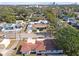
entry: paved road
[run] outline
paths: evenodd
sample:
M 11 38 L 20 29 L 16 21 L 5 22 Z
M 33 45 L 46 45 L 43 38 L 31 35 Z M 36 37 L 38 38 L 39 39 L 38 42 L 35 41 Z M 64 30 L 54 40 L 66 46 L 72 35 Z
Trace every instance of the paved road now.
M 23 32 L 19 33 L 7 33 L 6 35 L 6 39 L 12 39 L 13 38 L 17 40 L 28 39 L 30 36 L 30 38 L 34 38 L 43 37 L 45 39 L 54 39 L 54 36 L 50 37 L 50 34 L 46 33 L 42 34 L 30 33 Z

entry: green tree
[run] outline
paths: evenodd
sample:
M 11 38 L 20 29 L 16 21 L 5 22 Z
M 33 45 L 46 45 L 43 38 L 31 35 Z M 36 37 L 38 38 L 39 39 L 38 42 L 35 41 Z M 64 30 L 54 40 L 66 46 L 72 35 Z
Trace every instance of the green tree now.
M 16 21 L 16 17 L 13 15 L 6 15 L 5 20 L 7 23 L 12 23 Z
M 49 25 L 48 29 L 50 30 L 53 35 L 56 31 L 58 26 L 57 21 L 58 23 L 58 19 L 56 18 L 56 14 L 55 16 L 52 12 L 51 14 L 51 9 L 49 7 L 48 9 L 44 11 L 44 12 L 47 17 L 49 22 L 50 22 Z
M 56 33 L 56 36 L 57 40 L 56 38 L 57 46 L 61 49 L 63 49 L 65 54 L 68 55 L 79 55 L 79 31 L 76 29 L 70 26 L 66 26 L 68 27 L 63 28 Z

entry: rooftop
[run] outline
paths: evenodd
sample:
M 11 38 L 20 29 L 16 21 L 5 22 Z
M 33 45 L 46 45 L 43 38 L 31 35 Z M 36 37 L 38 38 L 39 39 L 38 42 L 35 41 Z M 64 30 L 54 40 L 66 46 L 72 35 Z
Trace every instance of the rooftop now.
M 26 52 L 34 50 L 39 50 L 37 51 L 41 50 L 45 50 L 44 42 L 42 41 L 36 41 L 35 44 L 26 42 L 22 43 L 21 47 L 22 45 L 22 47 L 20 51 L 22 52 Z
M 36 40 L 35 44 L 26 42 L 23 42 L 21 45 L 21 50 L 20 51 L 25 53 L 29 51 L 33 51 L 33 50 L 37 51 L 50 50 L 54 49 L 55 47 L 55 43 L 54 42 L 50 40 L 38 41 Z
M 44 28 L 48 26 L 47 24 L 33 24 L 32 26 L 36 28 Z

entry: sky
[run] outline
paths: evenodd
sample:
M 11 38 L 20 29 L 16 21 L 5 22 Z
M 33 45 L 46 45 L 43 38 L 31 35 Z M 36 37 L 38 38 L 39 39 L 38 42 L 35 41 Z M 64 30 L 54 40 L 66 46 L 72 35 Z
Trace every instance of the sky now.
M 58 4 L 69 4 L 69 2 L 75 3 L 79 4 L 79 0 L 0 0 L 0 5 L 4 4 L 26 4 L 27 1 L 27 4 L 39 4 L 37 2 L 56 2 Z M 8 3 L 5 2 L 10 2 Z M 13 3 L 13 2 L 14 2 L 15 3 Z M 43 4 L 44 4 L 45 3 L 43 3 Z
M 32 2 L 30 3 L 35 2 L 78 2 L 79 4 L 79 0 L 0 0 L 0 2 Z

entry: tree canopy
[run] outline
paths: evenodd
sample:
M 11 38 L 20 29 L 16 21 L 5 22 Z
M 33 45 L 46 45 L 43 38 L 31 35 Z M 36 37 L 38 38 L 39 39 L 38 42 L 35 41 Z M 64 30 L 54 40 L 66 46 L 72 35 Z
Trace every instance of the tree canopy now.
M 9 22 L 16 22 L 14 21 L 19 19 L 20 20 L 26 20 L 26 18 L 30 13 L 31 15 L 32 10 L 30 9 L 26 9 L 25 6 L 0 6 L 0 21 Z
M 60 29 L 56 34 L 56 36 L 57 40 L 56 38 L 57 46 L 61 49 L 63 49 L 65 54 L 68 55 L 79 55 L 79 31 L 76 29 L 70 26 L 67 26 L 67 27 Z

